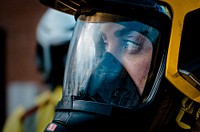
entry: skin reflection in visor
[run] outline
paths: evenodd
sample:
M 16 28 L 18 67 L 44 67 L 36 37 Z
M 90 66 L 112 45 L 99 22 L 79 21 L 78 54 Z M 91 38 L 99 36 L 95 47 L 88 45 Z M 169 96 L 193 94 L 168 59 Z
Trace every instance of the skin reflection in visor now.
M 101 26 L 100 31 L 101 31 L 103 40 L 106 46 L 106 51 L 109 52 L 118 59 L 121 64 L 123 65 L 134 81 L 137 87 L 140 94 L 141 95 L 144 89 L 150 66 L 152 56 L 153 48 L 152 43 L 147 37 L 140 33 L 131 29 L 120 24 L 114 23 L 106 23 Z M 131 22 L 127 23 L 131 25 Z

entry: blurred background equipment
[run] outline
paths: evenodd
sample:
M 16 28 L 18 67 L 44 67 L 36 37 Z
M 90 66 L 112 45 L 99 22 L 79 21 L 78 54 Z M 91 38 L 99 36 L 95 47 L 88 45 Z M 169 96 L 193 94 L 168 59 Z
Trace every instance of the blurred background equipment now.
M 1 35 L 0 50 L 1 50 L 0 54 L 1 64 L 0 68 L 1 68 L 0 72 L 1 80 L 0 86 L 1 110 L 0 131 L 2 131 L 3 125 L 7 116 L 10 114 L 11 108 L 16 107 L 9 103 L 15 101 L 11 99 L 15 99 L 18 103 L 22 104 L 24 102 L 20 102 L 20 97 L 23 97 L 24 100 L 27 100 L 24 95 L 27 90 L 36 89 L 37 93 L 38 93 L 44 90 L 43 84 L 42 84 L 40 75 L 36 68 L 34 59 L 35 53 L 35 29 L 40 18 L 43 14 L 47 8 L 39 3 L 38 1 L 34 0 L 29 0 L 28 2 L 24 0 L 19 0 L 21 1 L 15 0 L 9 1 L 5 0 L 1 0 L 0 9 L 0 21 Z M 13 86 L 16 91 L 21 91 L 21 93 L 11 93 L 15 96 L 12 98 L 8 95 L 12 95 L 8 91 L 12 91 Z M 23 85 L 32 85 L 25 91 L 23 91 L 23 88 L 17 86 L 21 86 Z M 32 96 L 36 97 L 35 93 L 32 93 Z
M 75 24 L 75 20 L 72 15 L 68 15 L 50 8 L 49 8 L 44 14 L 41 18 L 36 29 L 36 50 L 35 63 L 39 72 L 42 76 L 43 82 L 46 86 L 47 90 L 35 98 L 33 97 L 31 93 L 37 94 L 34 89 L 33 91 L 26 89 L 30 87 L 30 85 L 18 85 L 22 91 L 19 92 L 26 91 L 23 97 L 26 96 L 27 100 L 25 101 L 30 105 L 29 107 L 23 106 L 19 106 L 15 108 L 15 109 L 7 119 L 4 127 L 3 132 L 8 132 L 12 131 L 19 132 L 39 132 L 43 131 L 48 123 L 52 120 L 55 113 L 55 107 L 57 103 L 60 99 L 62 95 L 62 88 L 65 63 L 66 58 L 70 40 L 73 30 Z M 17 93 L 17 90 L 13 91 L 8 93 Z M 31 102 L 31 100 L 34 100 L 34 103 Z M 13 85 L 16 87 L 17 85 Z

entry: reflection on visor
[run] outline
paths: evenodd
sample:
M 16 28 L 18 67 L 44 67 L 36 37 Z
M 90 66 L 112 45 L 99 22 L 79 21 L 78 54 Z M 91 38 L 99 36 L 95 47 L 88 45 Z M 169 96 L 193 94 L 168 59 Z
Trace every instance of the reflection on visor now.
M 70 45 L 73 45 L 70 50 L 74 52 L 68 55 L 68 60 L 71 60 L 67 63 L 65 80 L 64 95 L 62 96 L 75 96 L 75 99 L 87 100 L 109 104 L 110 104 L 122 107 L 132 108 L 138 105 L 139 99 L 143 92 L 146 84 L 152 59 L 153 48 L 156 44 L 159 34 L 158 30 L 137 21 L 105 22 L 89 22 L 87 19 L 87 22 L 82 21 L 78 20 Z

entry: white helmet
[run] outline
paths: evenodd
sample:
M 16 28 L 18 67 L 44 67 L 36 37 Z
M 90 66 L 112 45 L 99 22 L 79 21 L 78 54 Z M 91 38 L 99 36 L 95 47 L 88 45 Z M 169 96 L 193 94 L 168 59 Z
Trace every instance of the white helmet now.
M 75 24 L 75 20 L 73 16 L 68 14 L 63 13 L 59 11 L 49 8 L 44 14 L 41 19 L 38 25 L 36 30 L 37 48 L 37 66 L 39 70 L 40 71 L 41 71 L 44 78 L 46 82 L 51 84 L 54 85 L 62 84 L 64 72 L 65 60 L 69 44 L 70 39 L 72 35 L 74 26 Z

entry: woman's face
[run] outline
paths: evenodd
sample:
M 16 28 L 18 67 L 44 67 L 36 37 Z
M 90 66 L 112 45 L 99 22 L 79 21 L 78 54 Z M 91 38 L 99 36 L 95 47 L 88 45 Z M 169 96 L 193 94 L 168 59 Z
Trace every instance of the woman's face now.
M 101 26 L 100 31 L 101 31 L 103 40 L 106 46 L 106 51 L 109 52 L 119 60 L 122 65 L 123 65 L 134 81 L 137 87 L 140 94 L 141 95 L 144 89 L 147 77 L 149 72 L 151 61 L 153 49 L 152 43 L 147 37 L 136 31 L 134 31 L 122 25 L 114 23 L 106 23 Z

